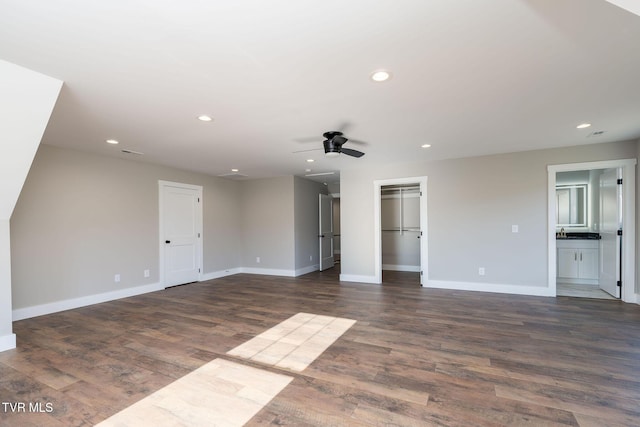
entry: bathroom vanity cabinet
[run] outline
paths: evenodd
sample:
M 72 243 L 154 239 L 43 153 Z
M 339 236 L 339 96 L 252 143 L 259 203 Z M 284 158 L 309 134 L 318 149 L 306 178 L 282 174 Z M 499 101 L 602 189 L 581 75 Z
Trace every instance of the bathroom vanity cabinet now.
M 562 282 L 580 284 L 598 285 L 599 271 L 598 265 L 599 257 L 599 240 L 579 239 L 565 240 L 557 239 L 557 279 Z

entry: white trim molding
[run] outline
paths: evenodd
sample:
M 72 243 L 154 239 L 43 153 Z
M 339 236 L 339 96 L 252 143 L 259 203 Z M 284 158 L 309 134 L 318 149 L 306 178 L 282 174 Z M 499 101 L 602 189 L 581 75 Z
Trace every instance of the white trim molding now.
M 227 269 L 219 271 L 208 273 L 203 274 L 201 280 L 199 281 L 206 281 L 233 275 L 241 273 L 242 268 L 233 268 L 231 269 Z
M 363 283 L 376 284 L 382 283 L 377 280 L 376 276 L 362 275 L 340 274 L 339 279 L 340 281 L 351 282 Z
M 245 267 L 233 268 L 205 274 L 201 281 L 205 281 L 242 273 L 247 274 L 290 277 L 296 277 L 316 271 L 320 268 L 317 264 L 294 270 L 280 269 L 257 268 Z
M 92 295 L 28 307 L 13 310 L 13 321 L 21 320 L 87 306 L 129 297 L 157 291 L 164 290 L 164 286 L 159 283 L 146 285 L 109 292 Z
M 247 267 L 249 268 L 242 267 L 240 272 L 243 273 L 250 274 L 263 275 L 276 276 L 291 277 L 295 277 L 295 270 L 275 269 L 259 268 L 255 268 Z
M 16 335 L 12 333 L 13 334 L 3 335 L 5 336 L 0 336 L 0 352 L 2 352 L 8 350 L 15 349 L 16 347 Z
M 461 282 L 451 281 L 429 280 L 425 287 L 430 288 L 469 291 L 495 293 L 514 294 L 521 295 L 542 296 L 547 297 L 555 297 L 555 289 L 553 294 L 546 285 L 540 286 L 524 286 L 504 284 L 496 284 L 477 282 Z

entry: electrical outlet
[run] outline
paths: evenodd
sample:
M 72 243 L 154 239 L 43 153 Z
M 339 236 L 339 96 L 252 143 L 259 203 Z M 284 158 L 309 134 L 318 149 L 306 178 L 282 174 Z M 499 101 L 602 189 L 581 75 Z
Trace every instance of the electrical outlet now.
M 260 257 L 256 257 L 256 263 L 260 263 L 261 261 Z
M 519 231 L 519 226 L 517 225 L 512 225 L 512 233 L 518 233 Z
M 313 256 L 311 254 L 309 257 L 310 262 L 311 261 L 313 260 Z
M 146 278 L 150 277 L 150 271 L 149 269 L 145 269 L 143 273 L 144 277 Z
M 478 273 L 480 276 L 484 276 L 485 274 L 485 269 L 484 267 L 480 267 L 478 271 Z
M 114 278 L 114 282 L 119 283 L 121 281 L 121 277 L 120 274 L 115 274 Z

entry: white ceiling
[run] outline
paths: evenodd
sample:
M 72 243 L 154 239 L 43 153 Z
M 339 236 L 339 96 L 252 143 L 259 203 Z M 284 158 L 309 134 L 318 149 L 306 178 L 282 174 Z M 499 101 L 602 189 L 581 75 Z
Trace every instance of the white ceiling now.
M 233 167 L 251 178 L 285 175 L 304 175 L 306 167 L 321 172 L 392 162 L 431 160 L 640 138 L 640 17 L 603 0 L 318 0 L 100 1 L 0 0 L 0 58 L 65 81 L 64 86 L 42 143 L 177 167 L 214 175 L 227 174 Z M 325 158 L 322 151 L 291 154 L 295 151 L 321 147 L 322 133 L 345 125 L 346 136 L 369 142 L 365 145 L 344 145 L 368 153 L 363 158 Z M 374 84 L 368 75 L 380 68 L 391 70 L 392 80 Z M 195 119 L 202 113 L 215 119 L 208 124 Z M 122 155 L 121 149 L 140 151 L 144 156 Z M 582 121 L 594 124 L 590 129 L 575 129 Z M 104 143 L 108 137 L 121 141 L 117 147 Z M 595 131 L 607 131 L 599 136 L 588 136 Z M 317 136 L 317 142 L 299 142 Z

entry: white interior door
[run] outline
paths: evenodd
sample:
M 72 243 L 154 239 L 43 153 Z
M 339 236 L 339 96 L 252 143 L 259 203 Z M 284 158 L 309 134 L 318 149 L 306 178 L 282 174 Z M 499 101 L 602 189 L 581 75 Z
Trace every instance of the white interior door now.
M 615 297 L 620 298 L 621 294 L 621 290 L 617 283 L 620 279 L 621 236 L 618 235 L 618 231 L 621 230 L 622 219 L 621 210 L 622 201 L 621 192 L 621 185 L 618 185 L 618 179 L 620 176 L 620 169 L 606 169 L 600 177 L 600 232 L 601 238 L 600 243 L 599 284 L 600 288 Z
M 320 257 L 319 268 L 321 271 L 334 267 L 333 238 L 332 198 L 327 195 L 319 194 L 319 259 Z
M 198 187 L 171 183 L 161 183 L 161 251 L 163 262 L 160 269 L 163 269 L 164 285 L 171 286 L 198 281 L 201 273 L 201 255 L 202 251 L 201 238 L 202 221 L 201 198 L 202 188 Z

